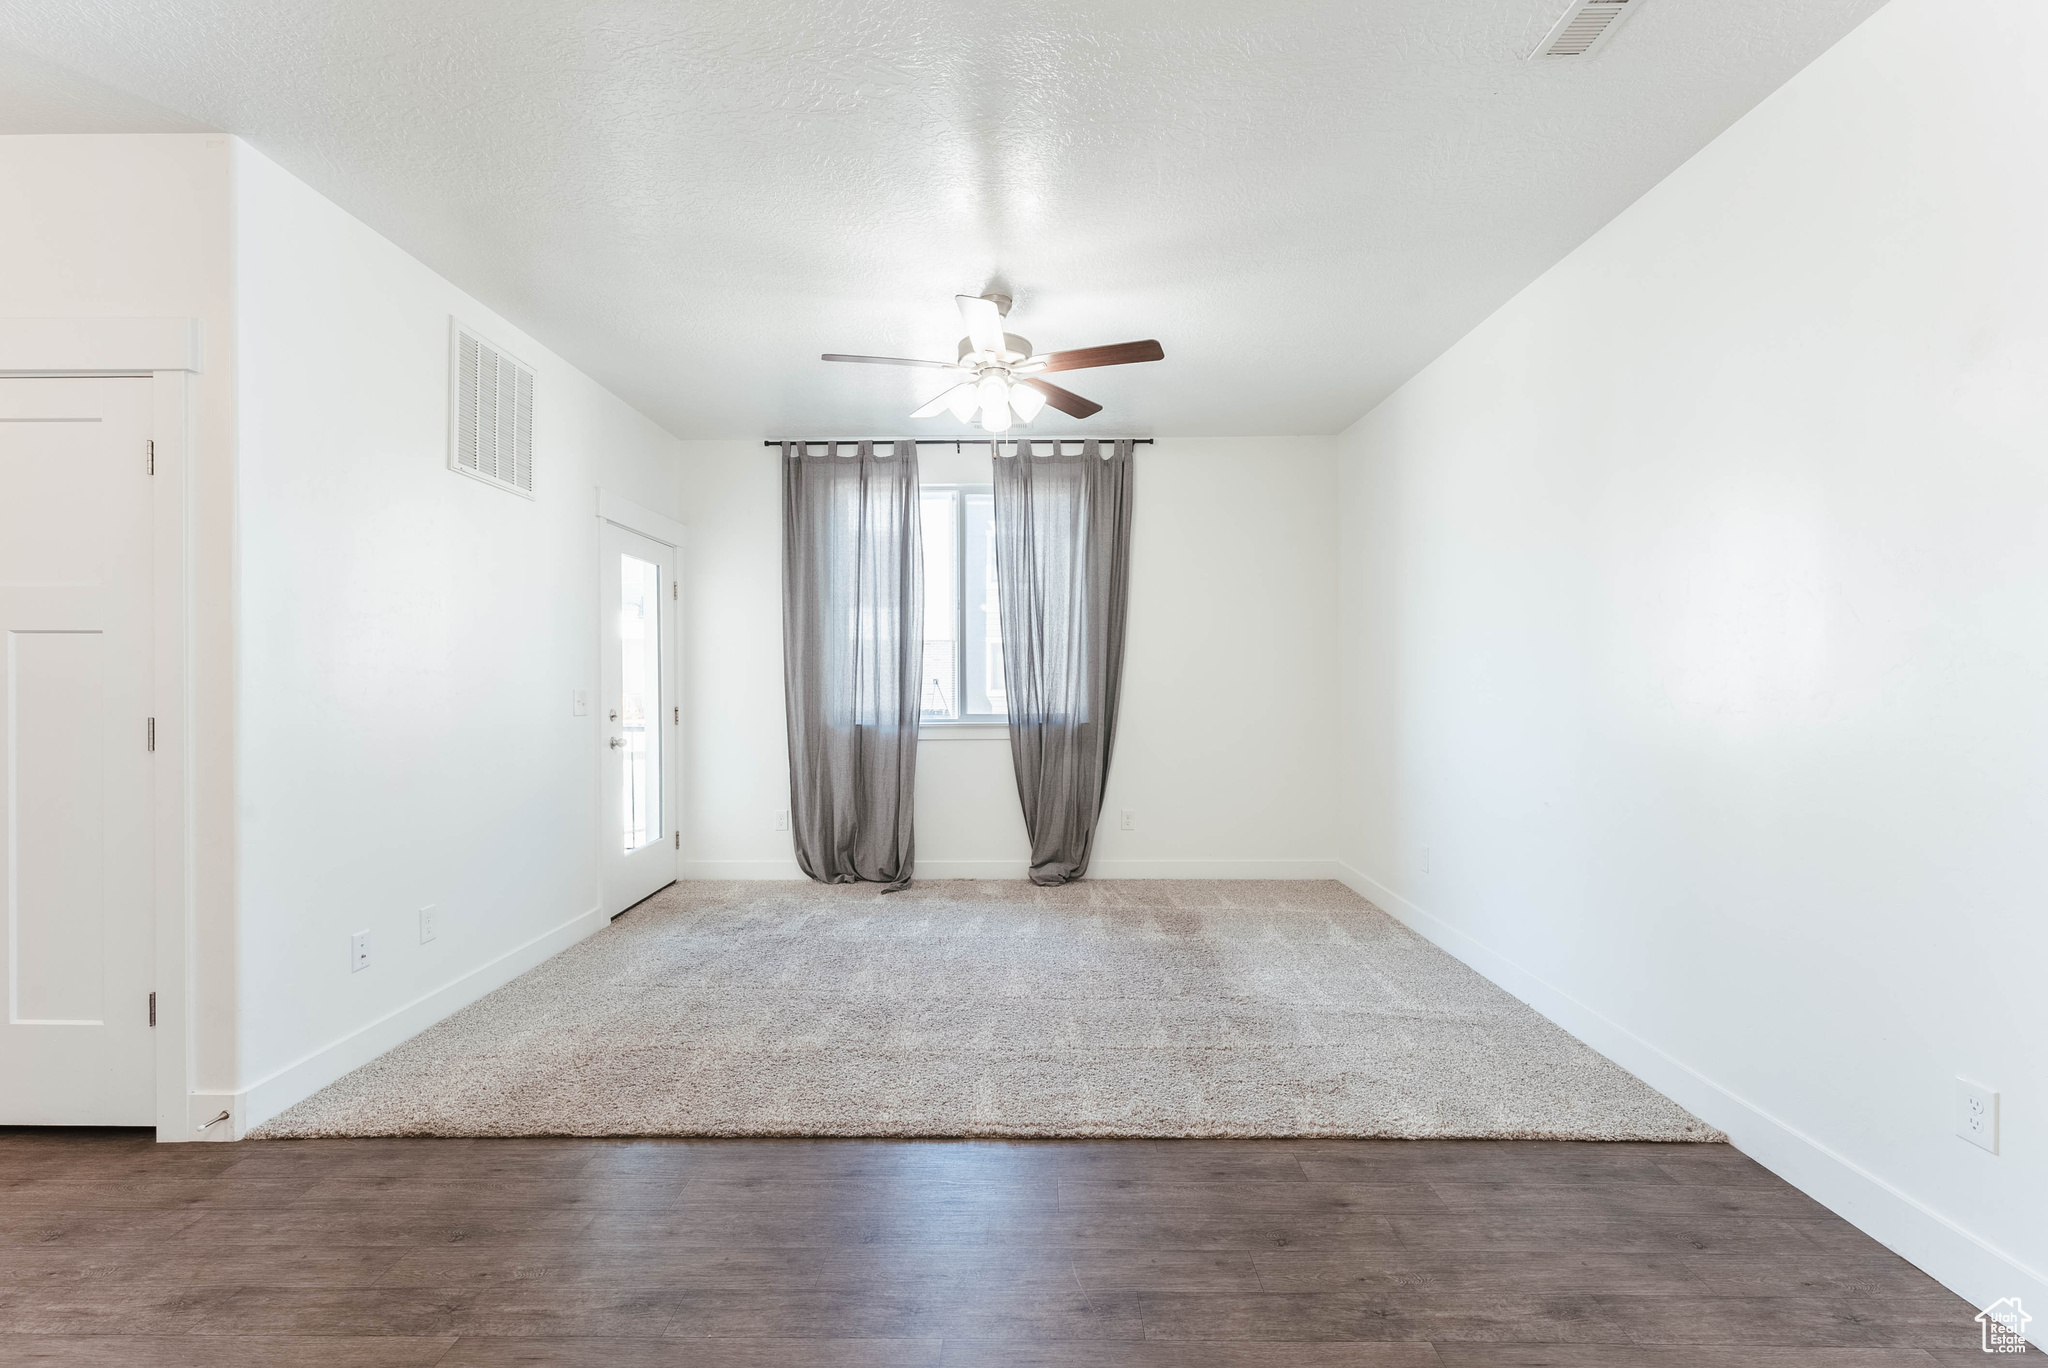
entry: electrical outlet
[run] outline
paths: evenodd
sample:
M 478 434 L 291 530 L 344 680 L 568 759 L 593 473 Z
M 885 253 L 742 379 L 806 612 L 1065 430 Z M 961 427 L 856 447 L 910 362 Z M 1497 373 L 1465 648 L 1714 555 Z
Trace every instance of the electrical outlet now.
M 422 944 L 434 941 L 437 936 L 437 906 L 429 905 L 419 910 L 419 939 Z
M 779 831 L 789 831 L 789 811 L 785 809 L 777 812 L 775 819 L 775 829 Z
M 1121 810 L 1120 819 L 1120 829 L 1126 831 L 1134 830 L 1134 810 L 1126 808 Z
M 1994 1154 L 1998 1154 L 1998 1129 L 1999 1093 L 1964 1078 L 1957 1077 L 1955 1091 L 1956 1135 Z
M 351 972 L 359 972 L 369 967 L 370 957 L 370 932 L 366 930 L 353 934 L 350 939 L 351 955 Z
M 572 711 L 574 716 L 580 717 L 588 715 L 588 691 L 579 689 L 572 692 Z
M 1432 848 L 1424 845 L 1421 850 L 1421 870 L 1425 875 L 1432 872 Z

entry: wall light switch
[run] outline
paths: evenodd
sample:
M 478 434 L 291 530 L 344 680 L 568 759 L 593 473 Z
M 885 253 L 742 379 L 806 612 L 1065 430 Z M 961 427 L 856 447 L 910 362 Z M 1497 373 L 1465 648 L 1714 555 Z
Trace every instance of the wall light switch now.
M 1126 808 L 1121 810 L 1120 817 L 1120 829 L 1127 831 L 1134 830 L 1134 810 Z
M 1425 875 L 1432 871 L 1432 849 L 1428 845 L 1421 848 L 1421 870 Z
M 779 831 L 789 831 L 789 812 L 785 809 L 777 812 L 775 819 L 775 829 Z
M 437 937 L 437 910 L 435 905 L 429 905 L 419 910 L 419 939 L 422 944 L 432 942 Z
M 588 715 L 588 691 L 579 689 L 572 692 L 572 708 L 574 716 L 580 717 Z
M 1959 1076 L 1955 1088 L 1956 1132 L 1958 1136 L 1994 1154 L 1998 1154 L 1998 1129 L 1999 1093 Z
M 370 932 L 366 930 L 353 934 L 350 940 L 351 950 L 351 972 L 359 972 L 369 967 L 370 957 Z

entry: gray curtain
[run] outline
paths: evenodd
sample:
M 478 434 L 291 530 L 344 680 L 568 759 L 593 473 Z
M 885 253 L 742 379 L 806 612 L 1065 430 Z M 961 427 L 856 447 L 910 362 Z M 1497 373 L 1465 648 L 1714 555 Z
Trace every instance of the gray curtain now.
M 913 795 L 920 708 L 923 596 L 919 482 L 915 443 L 898 442 L 879 455 L 870 441 L 856 444 L 783 444 L 784 655 L 793 838 L 798 864 L 811 878 L 828 883 L 874 881 L 898 890 L 910 882 L 913 870 Z
M 994 460 L 995 541 L 1009 729 L 1019 793 L 1031 845 L 1031 881 L 1041 885 L 1063 884 L 1086 874 L 1108 774 L 1118 706 L 1124 649 L 1132 498 L 1132 442 L 1119 440 L 1106 460 L 1092 439 L 1075 455 L 1061 455 L 1059 443 L 1040 455 L 1029 442 L 1019 444 L 1017 456 Z

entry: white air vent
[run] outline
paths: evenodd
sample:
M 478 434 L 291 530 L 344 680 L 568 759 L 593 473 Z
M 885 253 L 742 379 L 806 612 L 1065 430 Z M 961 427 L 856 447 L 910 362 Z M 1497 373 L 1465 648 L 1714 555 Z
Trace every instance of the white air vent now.
M 534 372 L 457 321 L 453 323 L 450 466 L 454 469 L 530 498 L 533 490 L 532 415 Z
M 1628 15 L 1641 6 L 1644 0 L 1577 0 L 1558 21 L 1540 45 L 1530 54 L 1531 58 L 1576 58 L 1592 56 L 1613 35 Z

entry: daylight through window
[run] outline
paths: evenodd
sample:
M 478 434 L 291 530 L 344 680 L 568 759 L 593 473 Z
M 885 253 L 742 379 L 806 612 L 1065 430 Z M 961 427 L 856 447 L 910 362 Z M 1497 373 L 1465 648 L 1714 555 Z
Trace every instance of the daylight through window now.
M 925 486 L 921 492 L 926 601 L 921 716 L 925 722 L 998 722 L 1006 719 L 1000 621 L 995 574 L 992 494 L 988 486 Z

